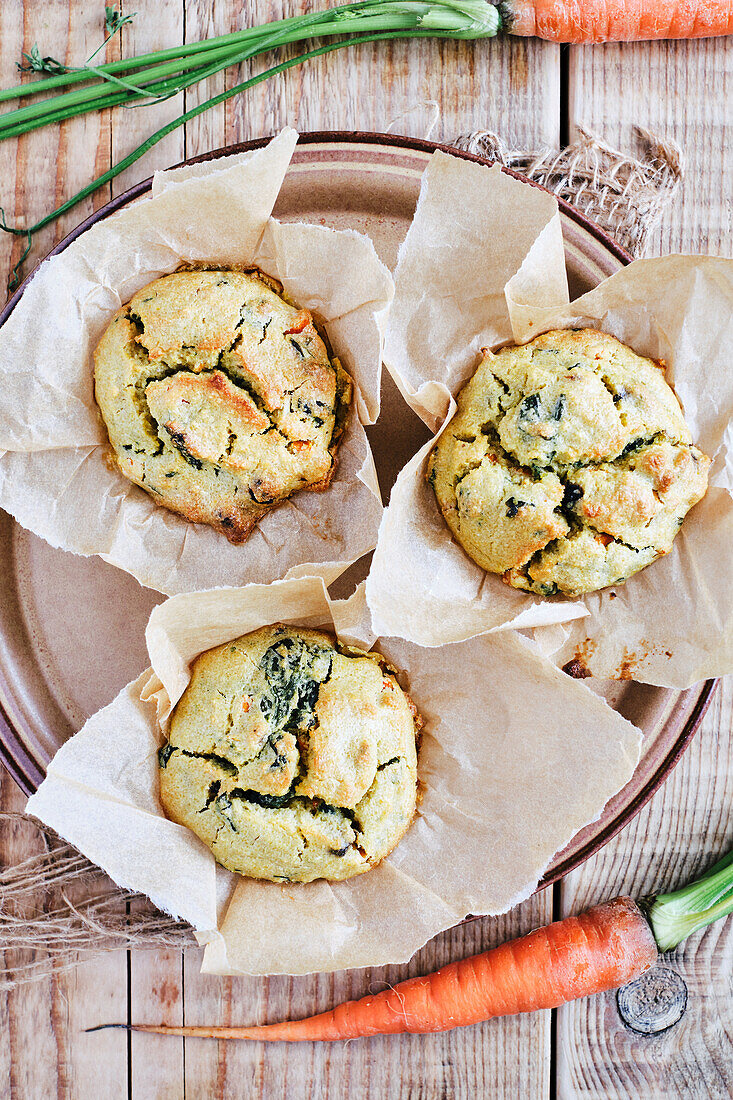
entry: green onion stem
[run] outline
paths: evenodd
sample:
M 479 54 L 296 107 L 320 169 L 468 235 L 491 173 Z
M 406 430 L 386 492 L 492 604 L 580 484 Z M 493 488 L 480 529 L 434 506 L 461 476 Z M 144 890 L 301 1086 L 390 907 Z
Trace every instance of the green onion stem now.
M 124 89 L 137 95 L 141 94 L 142 90 L 140 86 L 111 74 L 104 73 L 100 68 L 91 65 L 88 60 L 84 67 L 91 73 L 102 81 Z
M 249 45 L 225 51 L 216 51 L 216 60 L 212 64 L 200 66 L 183 79 L 166 73 L 166 79 L 143 84 L 138 88 L 139 96 L 132 96 L 112 88 L 96 88 L 83 90 L 95 94 L 74 93 L 50 98 L 30 107 L 0 115 L 0 141 L 16 137 L 45 125 L 92 111 L 120 105 L 135 105 L 135 99 L 153 95 L 156 99 L 169 98 L 226 68 L 243 62 L 292 40 L 288 33 L 276 24 L 271 24 L 261 29 L 260 36 Z M 168 70 L 171 66 L 159 66 L 160 71 Z M 39 113 L 46 106 L 46 113 Z M 312 36 L 309 29 L 306 36 Z M 151 71 L 144 76 L 149 77 Z
M 160 128 L 127 156 L 27 230 L 8 226 L 0 206 L 0 230 L 26 238 L 26 247 L 10 278 L 9 289 L 14 289 L 19 279 L 19 269 L 30 251 L 32 236 L 124 171 L 172 131 L 211 108 L 300 63 L 334 51 L 367 42 L 418 37 L 472 39 L 496 36 L 502 25 L 498 9 L 486 0 L 361 0 L 355 3 L 273 22 L 209 40 L 104 65 L 76 70 L 17 88 L 0 91 L 0 101 L 60 88 L 98 76 L 96 84 L 51 97 L 0 115 L 0 140 L 11 138 L 48 124 L 116 105 L 135 106 L 151 97 L 166 98 L 234 64 L 238 64 L 279 46 L 323 35 L 347 36 L 288 59 L 200 103 Z M 134 83 L 113 78 L 115 73 L 134 71 Z
M 157 69 L 160 63 L 171 62 L 170 72 L 201 64 L 200 54 L 227 51 L 247 41 L 269 35 L 276 28 L 286 35 L 284 41 L 293 42 L 314 36 L 312 29 L 318 27 L 317 34 L 348 34 L 420 26 L 451 36 L 468 38 L 491 37 L 499 33 L 501 22 L 498 10 L 485 0 L 363 0 L 356 3 L 343 5 L 304 15 L 296 16 L 213 38 L 110 63 L 91 69 L 83 68 L 13 88 L 0 90 L 0 102 L 57 89 L 71 84 L 89 80 L 92 75 L 106 76 L 152 65 Z
M 169 122 L 150 136 L 126 157 L 91 182 L 55 210 L 45 216 L 28 229 L 13 228 L 0 220 L 0 230 L 22 237 L 34 234 L 44 228 L 129 167 L 172 131 L 211 108 L 298 64 L 336 50 L 368 42 L 416 36 L 414 31 L 397 31 L 347 39 L 329 43 L 315 49 L 286 60 L 210 98 Z M 417 32 L 418 36 L 436 36 L 431 32 Z
M 120 91 L 112 84 L 98 84 L 72 92 L 51 97 L 25 107 L 8 112 L 0 116 L 0 134 L 12 125 L 13 129 L 27 120 L 32 120 L 51 111 L 55 114 L 84 103 L 87 110 L 102 109 L 120 102 Z M 163 79 L 171 77 L 185 70 L 202 68 L 202 59 L 194 56 L 186 59 L 182 66 L 174 62 L 153 66 L 148 70 L 138 75 L 138 91 L 146 95 L 150 94 L 147 85 Z M 214 60 L 223 61 L 227 66 L 230 58 L 241 52 L 241 47 L 237 48 L 236 44 L 225 49 L 209 52 L 209 61 Z M 128 99 L 129 95 L 122 97 Z
M 258 36 L 262 31 L 261 25 L 204 40 L 183 44 L 168 48 L 103 64 L 98 68 L 106 74 L 124 72 L 154 63 L 187 57 L 193 54 L 214 50 L 223 45 L 227 48 L 249 38 Z M 88 72 L 82 68 L 71 70 L 65 73 L 5 89 L 0 89 L 0 102 L 37 94 L 91 79 Z M 304 16 L 295 16 L 279 21 L 279 26 L 286 27 L 301 20 Z M 363 0 L 363 2 L 347 6 L 352 9 L 371 5 L 374 0 Z M 330 9 L 330 13 L 341 9 Z
M 677 891 L 646 899 L 641 903 L 651 926 L 657 945 L 661 951 L 671 950 L 695 931 L 733 912 L 733 851 L 711 867 L 705 875 Z
M 52 123 L 59 122 L 84 114 L 121 105 L 126 106 L 146 106 L 148 97 L 153 96 L 157 101 L 174 96 L 189 87 L 231 65 L 237 64 L 253 56 L 252 47 L 247 50 L 228 51 L 223 60 L 209 66 L 200 66 L 183 79 L 173 76 L 155 82 L 148 86 L 141 86 L 144 93 L 137 97 L 113 89 L 102 98 L 82 100 L 70 106 L 59 106 L 55 99 L 44 100 L 45 113 L 27 116 L 25 120 L 18 123 L 14 118 L 16 111 L 0 117 L 0 141 L 10 139 Z

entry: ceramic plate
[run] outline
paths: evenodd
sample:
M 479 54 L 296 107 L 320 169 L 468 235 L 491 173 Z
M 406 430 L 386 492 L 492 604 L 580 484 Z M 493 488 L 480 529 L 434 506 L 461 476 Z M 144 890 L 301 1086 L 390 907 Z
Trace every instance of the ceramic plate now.
M 53 549 L 0 511 L 0 694 L 0 753 L 10 771 L 27 793 L 36 789 L 56 748 L 147 665 L 143 631 L 151 610 L 164 597 L 140 587 L 134 579 L 96 558 L 86 559 Z M 273 213 L 282 220 L 311 222 L 339 229 L 352 228 L 370 235 L 382 260 L 392 269 L 415 209 L 422 172 L 437 145 L 385 134 L 302 134 Z M 600 819 L 580 832 L 566 849 L 556 856 L 543 882 L 557 880 L 597 850 L 635 814 L 672 769 L 701 720 L 714 685 L 712 681 L 681 692 L 628 682 L 593 685 L 617 710 L 643 730 L 643 758 L 630 782 L 606 807 Z M 602 231 L 570 207 L 561 203 L 567 267 L 573 298 L 630 261 L 630 257 Z M 402 401 L 388 376 L 383 382 L 382 417 L 369 432 L 385 500 L 400 468 L 427 438 L 426 428 Z M 150 192 L 150 179 L 119 196 L 88 219 L 53 250 L 59 253 L 92 224 Z M 266 144 L 264 140 L 219 150 L 199 159 L 208 159 Z M 23 293 L 22 285 L 0 315 L 2 325 Z M 480 159 L 446 148 L 446 152 L 469 159 Z

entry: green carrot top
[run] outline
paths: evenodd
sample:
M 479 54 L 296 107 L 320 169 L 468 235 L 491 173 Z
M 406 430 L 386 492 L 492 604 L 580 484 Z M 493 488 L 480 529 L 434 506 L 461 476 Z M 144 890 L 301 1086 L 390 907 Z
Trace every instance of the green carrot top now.
M 643 900 L 640 904 L 648 919 L 658 946 L 661 951 L 671 950 L 695 931 L 733 912 L 733 850 L 711 867 L 705 875 L 678 890 Z

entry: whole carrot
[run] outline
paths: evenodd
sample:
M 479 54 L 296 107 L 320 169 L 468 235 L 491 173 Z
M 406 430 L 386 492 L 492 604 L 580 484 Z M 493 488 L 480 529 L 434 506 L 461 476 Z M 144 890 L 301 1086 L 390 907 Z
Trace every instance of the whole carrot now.
M 503 29 L 514 35 L 539 37 L 553 42 L 582 44 L 621 41 L 679 39 L 729 35 L 733 33 L 733 0 L 505 0 L 498 5 L 503 23 Z
M 329 1011 L 302 1020 L 247 1027 L 182 1027 L 134 1025 L 131 1030 L 192 1037 L 284 1041 L 331 1041 L 402 1032 L 436 1032 L 469 1025 L 495 1017 L 556 1007 L 577 998 L 613 989 L 642 975 L 656 963 L 659 950 L 669 950 L 697 929 L 733 911 L 733 853 L 729 854 L 698 880 L 676 892 L 645 900 L 639 906 L 630 897 L 620 897 L 542 928 L 486 952 L 452 963 L 429 975 L 412 978 L 378 994 L 342 1004 Z

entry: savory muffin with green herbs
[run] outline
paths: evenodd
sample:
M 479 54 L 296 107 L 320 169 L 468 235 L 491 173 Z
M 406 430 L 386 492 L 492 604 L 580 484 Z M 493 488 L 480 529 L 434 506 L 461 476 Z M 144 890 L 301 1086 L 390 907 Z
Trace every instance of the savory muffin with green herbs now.
M 380 655 L 344 647 L 324 632 L 281 625 L 266 627 L 201 654 L 194 663 L 191 679 L 171 718 L 168 741 L 159 752 L 161 801 L 168 818 L 188 827 L 209 846 L 218 862 L 241 875 L 281 882 L 305 882 L 320 878 L 342 880 L 370 870 L 398 844 L 415 815 L 417 792 L 417 738 L 422 723 L 410 699 L 397 682 L 395 672 Z
M 705 495 L 710 461 L 693 443 L 676 396 L 664 378 L 664 364 L 640 356 L 613 337 L 591 329 L 549 331 L 523 346 L 510 345 L 495 354 L 485 349 L 476 372 L 457 396 L 457 411 L 431 453 L 426 472 L 447 525 L 468 555 L 486 571 L 501 574 L 508 585 L 544 596 L 560 594 L 573 597 L 621 582 L 669 551 L 688 510 Z
M 258 271 L 185 270 L 160 278 L 139 291 L 113 318 L 95 350 L 95 395 L 112 447 L 111 459 L 122 474 L 148 492 L 157 503 L 194 522 L 209 524 L 234 543 L 243 543 L 260 517 L 300 489 L 324 490 L 329 484 L 351 397 L 351 382 L 336 358 L 331 358 L 310 314 L 287 301 L 278 283 Z

